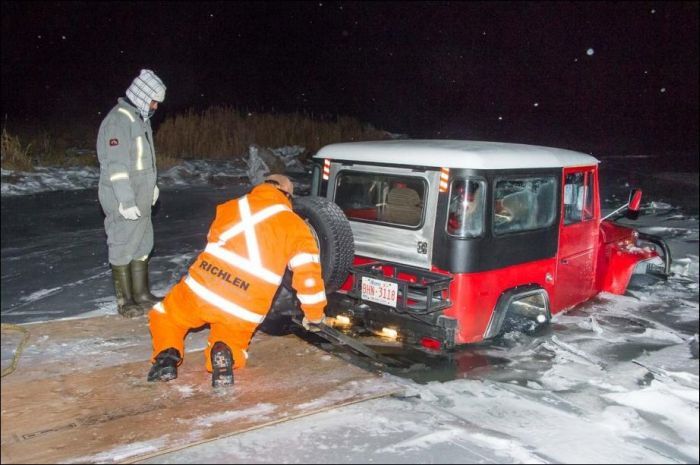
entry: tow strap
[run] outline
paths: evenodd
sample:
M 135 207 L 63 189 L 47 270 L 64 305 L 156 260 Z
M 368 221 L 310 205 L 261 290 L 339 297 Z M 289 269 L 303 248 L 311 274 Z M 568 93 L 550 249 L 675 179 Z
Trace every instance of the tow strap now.
M 316 326 L 320 329 L 312 333 L 321 337 L 336 346 L 346 346 L 382 364 L 389 366 L 402 366 L 403 364 L 398 361 L 382 355 L 378 353 L 365 344 L 362 343 L 323 323 Z M 296 318 L 291 319 L 298 325 L 303 327 L 302 322 Z

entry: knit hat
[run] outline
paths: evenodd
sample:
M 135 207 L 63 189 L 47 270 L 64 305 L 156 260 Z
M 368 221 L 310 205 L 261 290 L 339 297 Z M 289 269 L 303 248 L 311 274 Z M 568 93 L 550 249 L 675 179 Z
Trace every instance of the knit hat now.
M 144 119 L 148 119 L 151 115 L 150 104 L 152 100 L 159 102 L 164 101 L 166 88 L 162 81 L 153 71 L 146 69 L 142 69 L 139 76 L 134 79 L 132 83 L 126 91 L 126 95 L 129 99 L 137 108 Z

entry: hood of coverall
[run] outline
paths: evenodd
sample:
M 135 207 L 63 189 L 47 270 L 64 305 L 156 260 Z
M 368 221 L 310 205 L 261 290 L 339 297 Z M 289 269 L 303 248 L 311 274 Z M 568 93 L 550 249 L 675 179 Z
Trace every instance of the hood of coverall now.
M 126 91 L 126 95 L 139 111 L 145 121 L 153 115 L 154 111 L 149 108 L 152 100 L 159 102 L 163 102 L 165 97 L 166 87 L 162 81 L 153 71 L 146 69 L 142 69 L 139 76 L 136 77 Z
M 250 193 L 251 196 L 260 198 L 265 200 L 270 203 L 282 203 L 288 206 L 292 206 L 291 200 L 286 197 L 278 188 L 271 184 L 259 184 L 252 189 Z

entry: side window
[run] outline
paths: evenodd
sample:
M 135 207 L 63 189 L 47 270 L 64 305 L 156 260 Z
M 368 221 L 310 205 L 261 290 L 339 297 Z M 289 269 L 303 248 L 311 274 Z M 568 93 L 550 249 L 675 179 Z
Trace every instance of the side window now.
M 556 179 L 552 176 L 543 176 L 539 177 L 531 177 L 500 179 L 495 181 L 494 208 L 494 215 L 493 228 L 496 235 L 532 230 L 543 228 L 551 225 L 556 217 Z
M 457 179 L 452 182 L 449 195 L 448 216 L 446 230 L 449 235 L 465 238 L 478 237 L 483 233 L 484 223 L 485 191 L 485 182 L 480 180 L 468 179 Z
M 563 200 L 564 208 L 564 223 L 566 225 L 589 220 L 593 218 L 593 171 L 586 171 L 582 172 L 570 173 L 566 175 L 564 183 L 564 196 Z
M 337 175 L 334 197 L 335 202 L 350 220 L 357 220 L 367 222 L 387 223 L 412 228 L 418 227 L 422 223 L 424 199 L 426 194 L 426 181 L 422 178 L 405 176 L 347 171 L 343 171 Z

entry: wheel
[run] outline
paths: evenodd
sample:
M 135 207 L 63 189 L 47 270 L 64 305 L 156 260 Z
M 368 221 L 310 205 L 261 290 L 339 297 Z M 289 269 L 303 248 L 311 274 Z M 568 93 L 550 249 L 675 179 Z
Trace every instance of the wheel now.
M 322 271 L 326 293 L 330 293 L 339 289 L 347 278 L 354 258 L 354 241 L 350 224 L 342 210 L 334 203 L 322 197 L 311 196 L 294 198 L 293 210 L 306 221 L 316 239 L 320 252 Z M 287 334 L 292 327 L 291 316 L 301 316 L 301 310 L 293 289 L 291 285 L 291 273 L 288 269 L 273 301 L 270 311 L 261 325 L 260 329 L 269 334 Z
M 343 212 L 336 204 L 322 197 L 309 196 L 294 199 L 294 211 L 308 223 L 317 241 L 320 251 L 324 282 L 327 294 L 339 289 L 347 278 L 354 256 L 354 241 L 350 224 Z

